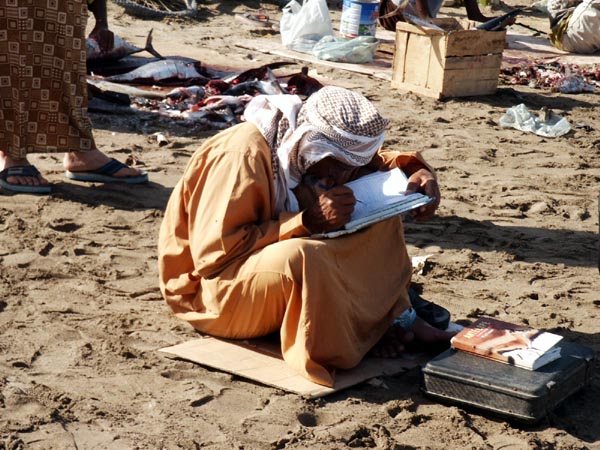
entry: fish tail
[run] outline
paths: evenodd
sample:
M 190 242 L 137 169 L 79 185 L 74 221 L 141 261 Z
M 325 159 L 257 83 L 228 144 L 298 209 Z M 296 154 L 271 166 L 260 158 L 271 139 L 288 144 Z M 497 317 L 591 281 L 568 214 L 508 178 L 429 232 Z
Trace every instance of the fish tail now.
M 146 43 L 144 49 L 146 51 L 161 60 L 164 60 L 165 58 L 155 50 L 152 44 L 153 36 L 153 29 L 151 29 L 147 36 Z

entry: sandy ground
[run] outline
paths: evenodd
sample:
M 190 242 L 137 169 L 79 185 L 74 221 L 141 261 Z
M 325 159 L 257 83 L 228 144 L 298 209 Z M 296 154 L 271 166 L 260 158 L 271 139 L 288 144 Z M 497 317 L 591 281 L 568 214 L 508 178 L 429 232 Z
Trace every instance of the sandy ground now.
M 31 159 L 56 185 L 52 197 L 1 196 L 0 204 L 0 449 L 337 449 L 350 447 L 388 449 L 600 449 L 600 381 L 597 374 L 584 395 L 576 395 L 538 425 L 519 425 L 473 411 L 437 403 L 420 393 L 418 371 L 363 384 L 314 402 L 188 362 L 170 359 L 156 350 L 196 337 L 190 326 L 175 319 L 162 301 L 157 285 L 156 239 L 164 206 L 190 155 L 211 132 L 176 126 L 167 122 L 96 113 L 92 114 L 99 146 L 113 157 L 136 157 L 152 177 L 147 187 L 85 185 L 64 179 L 60 155 L 36 155 Z M 524 87 L 500 86 L 497 95 L 438 101 L 390 89 L 389 82 L 346 71 L 313 66 L 326 83 L 350 85 L 370 98 L 391 121 L 386 143 L 399 149 L 419 149 L 438 172 L 444 198 L 437 217 L 427 223 L 406 225 L 411 256 L 430 255 L 425 272 L 414 275 L 425 296 L 449 308 L 457 321 L 485 314 L 558 332 L 567 338 L 600 351 L 600 298 L 597 267 L 598 189 L 600 178 L 600 105 L 594 94 L 563 95 Z M 154 28 L 156 50 L 202 59 L 207 65 L 223 63 L 242 68 L 282 59 L 236 48 L 236 39 L 257 37 L 261 34 L 234 20 L 233 13 L 261 10 L 278 19 L 281 9 L 273 4 L 246 1 L 203 4 L 206 19 L 197 23 L 177 20 L 145 21 L 126 16 L 118 6 L 110 4 L 111 26 L 117 34 L 140 46 L 150 28 Z M 548 139 L 498 126 L 500 116 L 510 107 L 522 102 L 534 109 L 546 106 L 587 128 L 577 128 L 564 138 Z M 160 148 L 151 133 L 167 132 L 170 143 Z M 543 29 L 547 21 L 533 14 L 529 23 Z M 333 7 L 334 24 L 339 23 L 339 8 Z

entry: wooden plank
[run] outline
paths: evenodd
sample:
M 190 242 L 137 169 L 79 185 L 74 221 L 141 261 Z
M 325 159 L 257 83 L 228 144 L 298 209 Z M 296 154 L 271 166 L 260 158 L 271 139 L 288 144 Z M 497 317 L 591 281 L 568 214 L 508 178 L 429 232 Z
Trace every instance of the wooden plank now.
M 465 30 L 453 32 L 448 35 L 447 57 L 454 56 L 470 56 L 502 53 L 506 43 L 505 37 L 506 31 L 493 32 L 477 30 Z
M 431 28 L 423 27 L 412 24 L 405 22 L 399 21 L 396 25 L 396 31 L 398 34 L 398 31 L 412 34 L 417 35 L 425 36 L 436 35 L 443 35 L 446 33 L 443 31 Z
M 432 50 L 440 61 L 444 61 L 447 57 L 447 35 L 442 35 L 438 36 L 432 36 L 431 41 Z
M 459 20 L 455 18 L 445 17 L 435 17 L 437 18 L 430 19 L 431 23 L 440 27 L 447 31 L 453 31 L 467 29 L 470 22 L 462 20 Z
M 444 68 L 448 70 L 469 69 L 475 71 L 482 69 L 490 69 L 495 68 L 499 71 L 502 61 L 503 54 L 496 54 L 492 55 L 483 55 L 459 57 L 449 57 L 444 60 Z
M 396 88 L 398 83 L 404 82 L 405 78 L 405 72 L 406 56 L 409 34 L 404 32 L 396 32 L 396 47 L 393 59 L 392 72 L 392 80 L 391 84 L 392 88 Z
M 427 86 L 428 82 L 430 55 L 432 50 L 430 37 L 418 34 L 410 34 L 407 46 L 404 73 L 404 82 L 419 86 Z
M 377 52 L 386 53 L 393 55 L 395 51 L 395 43 L 393 42 L 380 42 L 377 48 Z
M 471 23 L 470 21 L 464 20 L 458 20 L 454 18 L 447 17 L 443 18 L 439 18 L 427 19 L 433 25 L 443 29 L 441 30 L 434 28 L 430 28 L 406 22 L 398 22 L 396 25 L 396 31 L 406 32 L 416 34 L 433 36 L 436 35 L 444 35 L 452 31 L 458 31 L 468 29 Z
M 371 63 L 367 64 L 359 64 L 345 63 L 321 60 L 310 54 L 298 52 L 288 49 L 280 43 L 279 38 L 262 38 L 254 40 L 239 40 L 235 45 L 241 48 L 258 51 L 262 53 L 275 55 L 310 63 L 369 75 L 382 79 L 391 80 L 392 76 L 392 60 L 388 55 L 377 53 Z
M 467 83 L 476 82 L 482 80 L 494 80 L 497 82 L 499 75 L 499 68 L 492 68 L 490 69 L 480 69 L 475 72 L 469 69 L 446 70 L 444 74 L 444 86 L 447 82 L 451 83 L 456 82 Z
M 426 86 L 436 92 L 441 92 L 444 83 L 445 71 L 444 67 L 445 63 L 446 43 L 447 39 L 447 35 L 441 35 L 437 36 L 432 36 L 430 42 L 431 50 L 429 56 L 429 69 Z M 417 65 L 420 62 L 416 61 Z
M 470 80 L 467 82 L 456 83 L 458 82 L 451 82 L 444 86 L 444 88 L 440 94 L 440 96 L 444 98 L 457 97 L 490 95 L 495 93 L 497 89 L 498 83 L 497 79 L 493 80 Z

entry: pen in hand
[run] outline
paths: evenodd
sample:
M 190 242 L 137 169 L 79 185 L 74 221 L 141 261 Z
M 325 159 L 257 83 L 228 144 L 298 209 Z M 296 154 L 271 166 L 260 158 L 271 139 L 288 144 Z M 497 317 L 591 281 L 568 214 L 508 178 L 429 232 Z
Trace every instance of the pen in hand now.
M 316 185 L 320 188 L 326 191 L 330 190 L 332 186 L 327 186 L 320 182 Z M 356 202 L 361 203 L 363 203 L 364 202 L 355 197 Z

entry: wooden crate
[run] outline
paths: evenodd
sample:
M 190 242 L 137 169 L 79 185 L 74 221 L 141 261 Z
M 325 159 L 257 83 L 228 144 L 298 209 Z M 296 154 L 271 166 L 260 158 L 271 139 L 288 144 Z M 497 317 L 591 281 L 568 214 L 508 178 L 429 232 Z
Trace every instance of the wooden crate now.
M 407 90 L 420 94 L 437 98 L 494 94 L 497 88 L 499 73 L 505 41 L 506 31 L 487 31 L 466 29 L 465 22 L 460 22 L 454 19 L 433 19 L 434 24 L 440 26 L 443 31 L 402 22 L 397 22 L 395 49 L 393 63 L 392 88 Z

